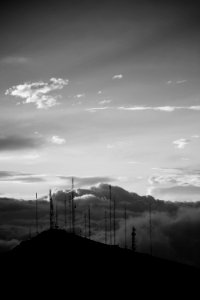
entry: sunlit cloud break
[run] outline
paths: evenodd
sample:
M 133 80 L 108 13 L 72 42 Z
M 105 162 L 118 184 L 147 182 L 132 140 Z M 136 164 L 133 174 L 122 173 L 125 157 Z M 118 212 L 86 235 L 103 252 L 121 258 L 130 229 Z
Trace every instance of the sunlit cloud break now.
M 122 79 L 123 77 L 123 75 L 121 74 L 117 74 L 113 76 L 112 79 Z
M 55 144 L 62 145 L 66 143 L 66 140 L 65 139 L 58 136 L 52 136 L 51 141 L 54 145 Z
M 174 144 L 176 148 L 180 149 L 184 149 L 185 147 L 190 141 L 189 139 L 182 138 L 174 141 L 173 140 L 173 144 Z
M 6 90 L 5 95 L 8 95 L 18 97 L 24 99 L 23 104 L 25 104 L 34 103 L 38 109 L 46 109 L 54 106 L 58 104 L 57 100 L 58 96 L 53 96 L 48 94 L 51 92 L 57 90 L 61 90 L 66 85 L 68 85 L 68 79 L 56 78 L 52 78 L 48 81 L 50 82 L 45 82 L 41 81 L 30 83 L 31 82 L 26 82 L 22 84 L 14 86 Z

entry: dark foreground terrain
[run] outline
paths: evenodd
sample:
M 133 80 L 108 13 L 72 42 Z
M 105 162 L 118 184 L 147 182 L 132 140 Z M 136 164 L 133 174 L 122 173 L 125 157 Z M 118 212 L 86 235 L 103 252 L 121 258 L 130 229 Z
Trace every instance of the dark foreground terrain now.
M 199 269 L 142 254 L 136 253 L 130 250 L 122 249 L 116 246 L 111 246 L 103 244 L 78 236 L 72 234 L 60 229 L 55 229 L 43 232 L 31 239 L 23 242 L 11 251 L 5 254 L 0 257 L 1 267 L 1 278 L 2 287 L 8 284 L 7 292 L 13 291 L 12 287 L 17 286 L 16 292 L 21 292 L 28 288 L 30 296 L 37 291 L 45 291 L 46 295 L 50 295 L 57 294 L 56 299 L 60 299 L 59 294 L 61 291 L 71 295 L 75 298 L 81 294 L 83 298 L 91 296 L 94 299 L 101 295 L 101 298 L 109 294 L 116 298 L 120 293 L 124 294 L 123 299 L 127 298 L 128 293 L 133 296 L 137 294 L 148 296 L 153 295 L 162 298 L 168 293 L 183 293 L 187 290 L 192 293 L 197 288 L 200 283 Z

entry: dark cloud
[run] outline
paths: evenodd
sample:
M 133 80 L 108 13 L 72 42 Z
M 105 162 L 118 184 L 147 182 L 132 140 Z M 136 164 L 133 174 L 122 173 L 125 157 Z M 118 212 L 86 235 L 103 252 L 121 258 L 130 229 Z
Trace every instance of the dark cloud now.
M 200 250 L 200 202 L 192 203 L 178 203 L 156 200 L 152 197 L 140 196 L 134 193 L 130 193 L 119 187 L 112 186 L 112 196 L 116 202 L 116 241 L 120 246 L 124 246 L 124 211 L 125 205 L 127 210 L 127 243 L 129 248 L 131 245 L 131 233 L 133 225 L 136 229 L 136 243 L 137 251 L 149 253 L 149 206 L 151 201 L 152 213 L 152 237 L 153 255 L 162 257 L 191 264 L 200 266 L 200 260 L 199 256 Z M 22 201 L 4 198 L 0 198 L 0 241 L 22 240 L 35 233 L 35 201 Z M 92 239 L 104 242 L 105 232 L 104 234 L 105 222 L 104 218 L 105 211 L 109 212 L 109 188 L 108 184 L 103 184 L 89 189 L 81 189 L 75 190 L 76 216 L 76 231 L 84 233 L 84 215 L 88 213 L 89 205 L 91 209 L 91 221 Z M 53 193 L 53 200 L 57 199 L 58 225 L 64 228 L 64 204 L 67 200 L 67 226 L 69 226 L 69 207 L 71 196 L 71 190 L 66 190 Z M 49 202 L 41 199 L 38 200 L 39 216 L 39 226 L 40 230 L 44 229 L 49 227 Z
M 29 173 L 25 173 L 10 171 L 0 171 L 0 181 L 7 181 L 20 182 L 29 183 L 40 182 L 44 182 L 45 180 L 45 178 L 43 176 L 31 174 Z
M 17 135 L 13 136 L 0 136 L 0 151 L 6 151 L 4 150 L 12 151 L 24 149 L 32 149 L 40 147 L 43 143 L 42 139 L 37 137 L 25 137 Z

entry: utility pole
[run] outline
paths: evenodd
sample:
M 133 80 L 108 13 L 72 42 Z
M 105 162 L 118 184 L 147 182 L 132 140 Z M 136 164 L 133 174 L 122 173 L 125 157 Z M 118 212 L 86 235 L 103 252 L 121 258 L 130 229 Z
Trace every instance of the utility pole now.
M 37 196 L 37 192 L 36 195 L 36 205 L 35 210 L 36 208 L 35 212 L 36 224 L 36 234 L 38 234 L 39 233 L 38 228 L 38 205 Z
M 112 198 L 111 185 L 109 185 L 109 223 L 110 227 L 109 225 L 110 229 L 109 227 L 110 235 L 110 245 L 112 245 Z

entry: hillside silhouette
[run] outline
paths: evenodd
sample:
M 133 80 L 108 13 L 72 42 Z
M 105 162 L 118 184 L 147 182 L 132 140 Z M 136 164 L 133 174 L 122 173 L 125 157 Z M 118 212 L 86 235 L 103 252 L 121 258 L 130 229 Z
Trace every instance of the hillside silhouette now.
M 61 229 L 49 229 L 30 239 L 22 242 L 12 250 L 7 253 L 1 255 L 1 273 L 9 282 L 18 281 L 28 284 L 33 283 L 38 285 L 44 287 L 43 283 L 49 282 L 55 286 L 63 285 L 67 288 L 74 289 L 74 293 L 78 292 L 79 288 L 101 287 L 101 290 L 106 290 L 113 291 L 117 295 L 117 290 L 122 291 L 122 290 L 131 291 L 136 288 L 142 293 L 148 292 L 144 288 L 156 285 L 170 289 L 174 288 L 181 289 L 184 282 L 188 284 L 199 277 L 199 269 L 190 266 L 161 259 L 138 253 L 128 249 L 123 249 L 117 246 L 107 245 L 78 236 Z M 50 293 L 48 288 L 47 293 Z

